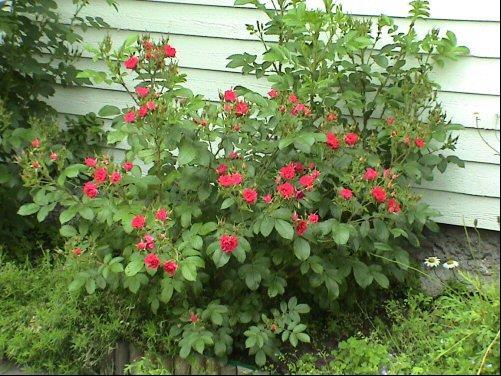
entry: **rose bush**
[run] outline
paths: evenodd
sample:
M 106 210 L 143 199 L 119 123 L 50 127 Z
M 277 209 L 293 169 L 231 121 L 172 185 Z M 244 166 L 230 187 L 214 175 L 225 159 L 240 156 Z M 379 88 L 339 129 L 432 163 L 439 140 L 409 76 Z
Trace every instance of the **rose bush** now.
M 268 76 L 272 87 L 266 96 L 241 87 L 225 89 L 218 103 L 210 103 L 182 86 L 186 79 L 177 66 L 177 50 L 165 39 L 154 42 L 148 37 L 132 37 L 114 52 L 109 38 L 94 52 L 108 64 L 109 72 L 86 71 L 81 75 L 96 82 L 118 84 L 128 91 L 134 104 L 125 110 L 106 104 L 99 115 L 113 118 L 107 142 L 113 146 L 126 141 L 127 149 L 120 164 L 107 155 L 89 156 L 80 164 L 66 165 L 64 150 L 53 149 L 42 131 L 18 161 L 24 167 L 24 182 L 32 188 L 33 202 L 20 208 L 21 215 L 37 213 L 40 220 L 60 205 L 61 234 L 67 237 L 68 261 L 78 263 L 81 269 L 69 289 L 127 289 L 171 325 L 170 335 L 177 339 L 182 358 L 196 352 L 228 357 L 234 347 L 247 347 L 259 366 L 276 353 L 280 342 L 309 342 L 302 316 L 311 309 L 337 309 L 339 299 L 355 299 L 359 289 L 388 288 L 393 281 L 404 281 L 409 264 L 408 246 L 418 246 L 423 227 L 438 228 L 431 218 L 438 213 L 421 201 L 411 187 L 423 179 L 432 180 L 436 168 L 443 172 L 449 162 L 461 163 L 456 157 L 442 155 L 441 150 L 454 149 L 455 140 L 448 135 L 452 128 L 436 99 L 437 85 L 428 78 L 435 63 L 464 54 L 451 32 L 441 38 L 435 29 L 419 39 L 413 27 L 417 19 L 427 16 L 426 2 L 413 1 L 409 29 L 402 33 L 386 15 L 373 20 L 359 20 L 343 13 L 326 0 L 327 12 L 307 11 L 303 1 L 278 1 L 280 9 L 270 11 L 256 1 L 240 1 L 236 4 L 252 3 L 270 15 L 270 22 L 252 29 L 266 46 L 262 59 L 248 54 L 230 56 L 229 67 L 242 67 L 243 72 Z

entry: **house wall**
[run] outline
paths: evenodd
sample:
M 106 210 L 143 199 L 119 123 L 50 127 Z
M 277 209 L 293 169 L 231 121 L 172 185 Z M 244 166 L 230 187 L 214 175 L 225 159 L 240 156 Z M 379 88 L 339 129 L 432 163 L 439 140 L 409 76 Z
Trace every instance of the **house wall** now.
M 499 231 L 500 199 L 500 157 L 486 144 L 486 140 L 499 151 L 500 71 L 500 29 L 499 2 L 495 0 L 478 0 L 474 2 L 447 0 L 431 0 L 431 19 L 419 22 L 417 28 L 422 33 L 433 27 L 452 31 L 457 35 L 458 43 L 470 47 L 471 54 L 436 71 L 433 76 L 441 85 L 439 98 L 452 121 L 466 127 L 461 133 L 456 154 L 466 162 L 465 169 L 451 167 L 444 175 L 438 175 L 434 182 L 427 182 L 417 189 L 427 202 L 443 213 L 438 222 L 450 224 L 473 226 L 476 219 L 478 227 Z M 85 34 L 86 42 L 96 45 L 108 31 L 118 45 L 131 33 L 149 32 L 153 37 L 168 33 L 178 52 L 180 66 L 188 79 L 188 87 L 212 100 L 217 100 L 219 91 L 238 84 L 244 85 L 262 93 L 270 88 L 266 81 L 242 75 L 234 69 L 226 68 L 228 55 L 241 52 L 262 53 L 262 47 L 246 30 L 245 25 L 265 18 L 260 12 L 248 7 L 233 7 L 233 0 L 118 0 L 118 13 L 103 0 L 93 0 L 82 15 L 100 16 L 111 25 L 111 30 L 88 30 Z M 124 106 L 130 105 L 130 98 L 118 87 L 99 86 L 73 89 L 59 88 L 50 102 L 60 113 L 71 115 L 97 111 L 105 104 Z M 409 23 L 405 18 L 409 7 L 406 0 L 343 0 L 344 10 L 360 16 L 375 16 L 382 13 L 396 17 L 398 25 Z M 74 8 L 70 0 L 58 0 L 64 18 L 68 20 Z M 99 63 L 92 62 L 88 53 L 77 64 L 83 68 L 99 68 Z M 316 8 L 322 0 L 309 0 L 309 5 Z

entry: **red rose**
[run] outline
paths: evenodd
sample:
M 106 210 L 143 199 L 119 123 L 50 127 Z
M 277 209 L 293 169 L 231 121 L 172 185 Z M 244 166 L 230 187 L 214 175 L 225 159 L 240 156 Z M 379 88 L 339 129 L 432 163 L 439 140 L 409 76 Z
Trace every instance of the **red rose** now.
M 83 191 L 86 196 L 90 198 L 95 198 L 98 194 L 99 192 L 96 185 L 95 184 L 91 182 L 86 182 L 83 187 Z
M 79 247 L 77 247 L 73 249 L 72 252 L 74 255 L 79 256 L 82 254 L 82 249 Z
M 353 133 L 348 133 L 345 137 L 345 143 L 349 146 L 353 146 L 358 142 L 359 138 L 357 134 Z
M 237 95 L 235 91 L 233 90 L 226 90 L 224 93 L 224 100 L 227 102 L 236 102 L 237 100 Z
M 368 181 L 372 181 L 376 180 L 378 176 L 378 172 L 372 168 L 368 168 L 365 172 L 363 178 L 364 180 Z
M 51 157 L 49 158 L 53 161 L 56 161 L 58 158 L 58 154 L 54 152 L 51 152 L 49 157 Z
M 168 260 L 170 261 L 166 261 L 163 266 L 164 267 L 164 271 L 170 276 L 168 277 L 173 277 L 175 274 L 178 268 L 178 263 L 172 260 Z
M 280 176 L 281 176 L 285 179 L 291 180 L 292 179 L 295 177 L 295 171 L 296 173 L 295 165 L 292 163 L 288 165 L 283 167 L 279 170 Z
M 145 250 L 147 247 L 147 243 L 143 241 L 139 241 L 141 242 L 136 243 L 136 248 L 139 250 Z
M 270 194 L 266 194 L 268 195 L 263 196 L 263 200 L 266 204 L 270 204 L 272 201 L 272 195 Z
M 382 187 L 378 186 L 377 186 L 372 189 L 372 195 L 375 200 L 379 203 L 382 203 L 386 201 L 387 196 L 386 192 Z
M 241 116 L 247 115 L 249 111 L 249 107 L 248 106 L 245 102 L 241 101 L 237 103 L 235 107 L 235 111 L 236 115 L 240 117 Z
M 301 220 L 297 223 L 296 228 L 296 234 L 300 236 L 304 235 L 308 228 L 308 222 L 304 220 Z
M 243 182 L 243 178 L 241 174 L 237 173 L 226 175 L 221 175 L 218 180 L 218 183 L 223 187 L 230 187 L 234 186 L 239 185 Z
M 314 214 L 310 214 L 308 218 L 309 222 L 313 224 L 316 223 L 318 223 L 319 219 L 319 215 L 315 213 Z
M 140 229 L 146 226 L 146 219 L 144 216 L 140 215 L 136 215 L 132 220 L 131 223 L 132 227 L 136 229 Z
M 84 161 L 84 164 L 89 167 L 96 167 L 97 163 L 97 158 L 86 157 Z
M 295 195 L 297 200 L 302 200 L 305 196 L 304 192 L 300 190 L 298 190 L 297 192 L 296 190 L 296 195 Z
M 242 191 L 242 195 L 245 201 L 249 204 L 255 204 L 257 200 L 258 196 L 258 194 L 256 190 L 250 188 L 246 188 Z
M 291 111 L 291 114 L 294 116 L 298 116 L 300 113 L 305 112 L 306 108 L 307 107 L 303 104 L 299 103 L 298 105 L 297 103 Z
M 110 182 L 113 184 L 117 184 L 122 180 L 122 176 L 120 172 L 116 171 L 110 175 Z
M 129 172 L 134 166 L 132 162 L 125 162 L 122 164 L 122 168 L 127 172 Z
M 393 198 L 392 198 L 388 200 L 387 204 L 388 212 L 391 213 L 397 214 L 398 213 L 401 211 L 401 207 L 399 202 Z
M 292 103 L 297 103 L 298 101 L 298 97 L 294 94 L 290 94 L 288 99 L 290 99 L 288 100 Z
M 343 188 L 340 192 L 340 195 L 346 200 L 350 200 L 353 196 L 353 191 L 347 188 Z
M 141 119 L 145 118 L 148 114 L 148 110 L 147 106 L 141 106 L 138 111 L 138 114 Z
M 331 112 L 327 115 L 326 120 L 329 122 L 333 122 L 338 120 L 338 114 L 334 112 Z
M 426 145 L 425 141 L 421 138 L 416 138 L 414 142 L 416 146 L 417 147 L 421 149 L 425 147 Z
M 310 190 L 312 189 L 316 179 L 313 174 L 308 174 L 310 175 L 305 175 L 300 178 L 299 181 L 300 184 L 307 189 Z
M 391 116 L 386 119 L 386 124 L 389 126 L 395 125 L 394 124 L 396 120 L 395 117 Z
M 190 313 L 190 316 L 189 321 L 193 323 L 194 324 L 196 324 L 199 320 L 199 316 L 194 313 Z
M 291 184 L 287 182 L 278 186 L 277 185 L 277 190 L 281 196 L 287 199 L 290 199 L 295 197 L 295 193 L 296 193 L 295 187 Z
M 159 257 L 155 254 L 154 253 L 150 253 L 144 258 L 144 262 L 147 268 L 150 269 L 154 269 L 154 270 L 158 269 L 159 265 L 160 265 L 160 261 Z
M 146 248 L 149 250 L 151 250 L 155 248 L 155 244 L 154 241 L 155 241 L 154 237 L 148 234 L 146 235 L 145 235 L 143 239 L 146 244 Z
M 302 163 L 300 162 L 295 162 L 293 163 L 295 171 L 299 173 L 302 173 L 304 171 L 304 167 Z
M 125 68 L 133 70 L 136 69 L 139 62 L 139 58 L 136 56 L 132 56 L 124 62 L 124 64 Z
M 138 86 L 135 90 L 139 97 L 143 98 L 147 96 L 149 93 L 149 88 Z
M 291 220 L 294 222 L 299 220 L 299 216 L 297 212 L 294 212 L 291 216 Z
M 168 44 L 164 46 L 163 47 L 164 53 L 166 57 L 171 58 L 177 57 L 176 56 L 176 49 L 170 45 Z
M 40 148 L 41 144 L 41 141 L 40 140 L 36 138 L 37 139 L 32 140 L 31 142 L 31 146 L 34 148 Z
M 146 103 L 146 107 L 151 111 L 154 111 L 157 107 L 154 101 L 149 101 Z
M 228 157 L 231 159 L 238 159 L 239 157 L 239 156 L 238 152 L 234 151 L 233 151 L 229 153 Z
M 108 172 L 106 168 L 100 168 L 94 171 L 94 180 L 98 183 L 102 183 L 106 181 L 108 176 Z
M 268 93 L 269 97 L 273 99 L 277 98 L 279 95 L 279 91 L 278 91 L 275 89 L 271 89 Z
M 338 139 L 332 132 L 329 132 L 326 134 L 327 138 L 326 142 L 330 149 L 335 150 L 339 149 L 340 145 L 340 141 Z
M 165 222 L 168 218 L 168 211 L 164 208 L 160 208 L 155 214 L 155 218 L 160 221 Z
M 220 164 L 216 169 L 216 173 L 219 175 L 223 175 L 227 174 L 228 168 L 229 167 L 225 164 Z
M 136 120 L 136 115 L 135 111 L 130 111 L 125 114 L 124 115 L 124 119 L 125 123 L 134 123 Z
M 31 165 L 32 168 L 36 170 L 40 168 L 41 168 L 41 164 L 37 161 L 34 161 Z
M 231 254 L 238 246 L 239 240 L 238 242 L 238 237 L 234 235 L 229 235 L 223 234 L 220 238 L 220 247 L 223 252 L 227 254 Z

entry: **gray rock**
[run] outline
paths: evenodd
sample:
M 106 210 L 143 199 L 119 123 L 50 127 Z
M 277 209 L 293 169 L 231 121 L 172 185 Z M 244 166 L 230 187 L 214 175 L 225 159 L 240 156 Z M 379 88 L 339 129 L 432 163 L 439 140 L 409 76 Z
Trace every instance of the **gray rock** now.
M 425 258 L 432 256 L 438 257 L 441 261 L 454 260 L 459 263 L 458 270 L 465 271 L 476 275 L 487 281 L 498 280 L 500 268 L 500 233 L 496 231 L 480 230 L 449 225 L 441 225 L 441 233 L 426 232 L 420 248 L 412 250 L 411 254 L 423 267 L 430 277 L 421 277 L 422 288 L 433 297 L 442 292 L 445 282 L 458 277 L 458 272 L 445 269 L 442 265 L 436 268 L 428 269 L 423 264 Z

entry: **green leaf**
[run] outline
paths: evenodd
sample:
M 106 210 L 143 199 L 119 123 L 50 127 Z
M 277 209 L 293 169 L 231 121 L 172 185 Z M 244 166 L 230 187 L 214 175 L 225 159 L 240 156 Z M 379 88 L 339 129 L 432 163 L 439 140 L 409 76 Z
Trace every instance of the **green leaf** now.
M 40 208 L 40 206 L 34 203 L 28 203 L 30 204 L 25 204 L 20 207 L 17 213 L 18 214 L 22 216 L 25 216 L 33 214 L 37 212 Z
M 61 212 L 59 218 L 61 224 L 63 224 L 69 221 L 74 218 L 77 212 L 77 207 L 75 206 L 73 206 Z
M 92 209 L 88 207 L 81 207 L 78 212 L 83 218 L 89 220 L 93 220 L 94 218 L 94 213 Z
M 262 221 L 260 226 L 260 230 L 261 234 L 265 237 L 268 237 L 271 233 L 272 232 L 275 225 L 275 221 L 273 218 L 266 216 L 265 216 Z
M 294 247 L 294 253 L 296 257 L 300 260 L 304 261 L 307 260 L 310 255 L 310 251 L 311 251 L 309 242 L 303 238 L 299 237 L 295 239 L 293 249 Z
M 332 228 L 332 232 L 333 240 L 339 245 L 344 245 L 348 243 L 350 236 L 350 226 L 346 224 L 340 223 L 334 223 L 333 227 Z
M 179 147 L 178 164 L 181 166 L 187 164 L 191 162 L 195 159 L 197 155 L 197 151 L 194 146 L 190 143 L 189 142 L 185 142 Z
M 359 261 L 358 261 L 353 264 L 353 271 L 356 282 L 363 288 L 365 288 L 371 284 L 373 280 L 373 277 L 371 273 L 369 268 L 363 262 Z
M 125 275 L 129 277 L 130 277 L 134 276 L 141 271 L 144 265 L 144 261 L 140 259 L 139 259 L 131 261 L 126 267 L 125 270 Z
M 194 281 L 196 280 L 197 272 L 196 267 L 193 263 L 186 261 L 181 266 L 181 273 L 186 280 L 190 281 Z
M 389 281 L 387 277 L 383 274 L 378 272 L 373 272 L 373 276 L 376 282 L 383 288 L 387 289 L 389 286 Z
M 235 199 L 231 197 L 230 198 L 226 198 L 223 202 L 221 206 L 221 210 L 222 210 L 226 209 L 230 207 L 235 203 Z
M 65 237 L 72 237 L 77 235 L 77 233 L 76 229 L 72 226 L 68 225 L 65 225 L 61 227 L 59 231 L 62 236 Z
M 92 294 L 95 292 L 96 286 L 96 282 L 94 279 L 88 278 L 85 284 L 85 287 L 88 294 Z
M 212 256 L 214 263 L 218 269 L 219 268 L 220 268 L 226 264 L 227 264 L 231 256 L 225 253 L 220 250 L 216 250 L 213 254 Z
M 105 105 L 99 110 L 98 115 L 102 117 L 107 117 L 120 115 L 121 111 L 118 107 L 110 105 Z
M 290 223 L 282 219 L 276 219 L 275 222 L 275 228 L 278 233 L 284 238 L 290 240 L 292 240 L 294 235 L 294 229 Z

